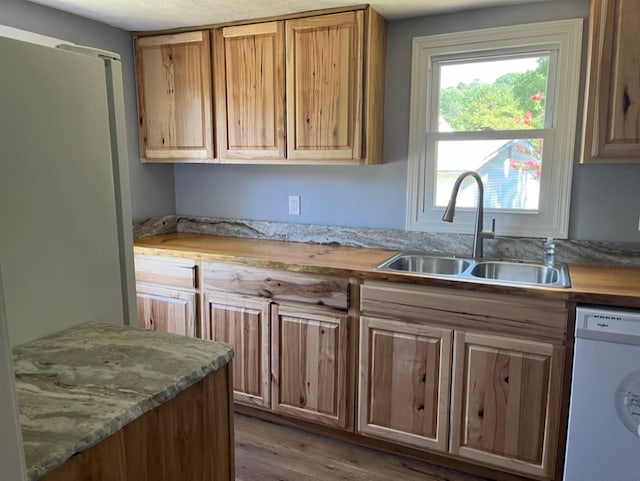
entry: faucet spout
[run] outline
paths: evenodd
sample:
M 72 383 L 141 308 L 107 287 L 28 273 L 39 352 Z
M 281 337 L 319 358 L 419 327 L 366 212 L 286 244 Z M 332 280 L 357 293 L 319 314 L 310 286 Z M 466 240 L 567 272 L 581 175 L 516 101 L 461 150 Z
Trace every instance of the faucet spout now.
M 461 185 L 465 178 L 471 176 L 476 181 L 478 188 L 478 195 L 476 213 L 476 217 L 472 253 L 473 258 L 483 258 L 483 238 L 495 238 L 495 219 L 492 220 L 492 231 L 484 231 L 483 228 L 484 223 L 483 214 L 484 189 L 481 177 L 475 171 L 465 171 L 459 175 L 454 184 L 449 202 L 443 215 L 442 220 L 448 222 L 453 222 L 455 212 L 457 196 Z

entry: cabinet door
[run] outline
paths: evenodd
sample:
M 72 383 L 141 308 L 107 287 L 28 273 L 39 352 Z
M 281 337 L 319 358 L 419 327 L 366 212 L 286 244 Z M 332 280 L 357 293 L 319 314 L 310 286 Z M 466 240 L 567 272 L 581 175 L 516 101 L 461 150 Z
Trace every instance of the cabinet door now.
M 348 315 L 330 312 L 324 312 L 308 307 L 273 304 L 272 309 L 272 365 L 273 375 L 272 395 L 274 411 L 337 427 L 347 427 L 347 391 Z
M 209 34 L 207 30 L 186 33 L 158 36 L 140 37 L 135 40 L 137 91 L 141 158 L 148 161 L 176 161 L 205 162 L 213 160 L 213 144 L 211 82 Z
M 139 326 L 148 329 L 195 337 L 196 333 L 196 293 L 146 286 L 137 285 L 137 305 Z
M 270 408 L 269 386 L 269 301 L 224 294 L 205 293 L 204 297 L 202 333 L 204 338 L 227 343 L 233 346 L 235 353 L 232 364 L 234 392 L 234 400 L 247 405 Z
M 592 0 L 590 17 L 589 60 L 585 114 L 585 127 L 583 135 L 583 162 L 612 162 L 629 161 L 640 162 L 640 76 L 637 69 L 640 64 L 640 35 L 638 31 L 638 20 L 640 16 L 640 1 Z
M 452 330 L 411 323 L 362 316 L 360 320 L 360 372 L 358 392 L 358 402 L 359 412 L 358 429 L 360 433 L 419 448 L 428 448 L 447 451 L 448 415 L 452 342 Z
M 363 46 L 363 11 L 341 13 L 286 21 L 286 88 L 287 110 L 287 155 L 289 159 L 308 159 L 334 161 L 360 159 L 362 152 Z
M 550 477 L 555 461 L 562 382 L 561 364 L 564 348 L 549 343 L 529 341 L 457 331 L 455 335 L 452 400 L 451 452 L 465 458 L 526 475 Z
M 244 160 L 281 160 L 285 158 L 284 83 L 284 23 L 279 21 L 256 24 L 226 27 L 214 31 L 217 138 L 219 156 L 222 162 Z

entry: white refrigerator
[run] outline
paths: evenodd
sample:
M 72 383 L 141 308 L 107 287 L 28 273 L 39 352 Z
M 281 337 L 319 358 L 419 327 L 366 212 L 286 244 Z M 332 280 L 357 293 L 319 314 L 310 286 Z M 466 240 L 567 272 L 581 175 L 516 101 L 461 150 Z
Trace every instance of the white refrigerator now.
M 131 212 L 121 62 L 117 54 L 72 45 L 46 46 L 4 37 L 10 29 L 4 28 L 0 33 L 0 391 L 0 448 L 0 471 L 17 480 L 24 478 L 24 465 L 13 383 L 11 347 L 90 320 L 103 320 L 134 325 L 136 315 Z
M 121 62 L 118 54 L 72 45 L 61 45 L 57 48 L 0 37 L 0 258 L 3 273 L 5 302 L 10 344 L 14 346 L 86 321 L 101 320 L 135 324 L 135 296 L 132 229 Z

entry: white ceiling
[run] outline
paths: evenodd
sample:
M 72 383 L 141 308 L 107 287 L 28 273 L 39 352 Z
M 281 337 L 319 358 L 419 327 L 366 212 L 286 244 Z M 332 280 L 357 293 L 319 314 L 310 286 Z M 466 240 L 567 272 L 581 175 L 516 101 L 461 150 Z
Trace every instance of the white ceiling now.
M 144 31 L 223 23 L 232 21 L 253 19 L 326 8 L 349 6 L 356 4 L 353 0 L 30 0 L 37 3 L 92 19 L 130 31 Z M 474 9 L 483 7 L 525 3 L 544 0 L 371 0 L 369 4 L 388 20 Z

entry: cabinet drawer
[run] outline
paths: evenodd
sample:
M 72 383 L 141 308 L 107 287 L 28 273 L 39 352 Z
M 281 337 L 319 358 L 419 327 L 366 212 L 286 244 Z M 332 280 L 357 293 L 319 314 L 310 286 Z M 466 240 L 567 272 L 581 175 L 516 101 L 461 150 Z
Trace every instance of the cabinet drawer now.
M 223 291 L 272 299 L 278 301 L 290 301 L 321 305 L 344 310 L 348 309 L 348 302 L 349 280 L 316 274 L 296 273 L 285 271 L 251 267 L 239 265 L 203 262 L 201 267 L 202 289 L 206 291 Z
M 568 312 L 566 302 L 562 300 L 545 299 L 516 295 L 473 292 L 462 290 L 435 288 L 405 284 L 395 284 L 380 282 L 366 282 L 361 289 L 361 310 L 364 314 L 392 318 L 399 318 L 421 323 L 438 324 L 446 327 L 470 329 L 499 334 L 507 333 L 529 337 L 555 341 L 562 341 L 566 340 Z
M 156 256 L 149 256 L 139 254 L 135 256 L 135 272 L 136 282 L 140 283 L 160 285 L 166 287 L 172 287 L 191 290 L 197 288 L 197 278 L 196 265 L 195 261 L 188 259 L 167 258 Z

